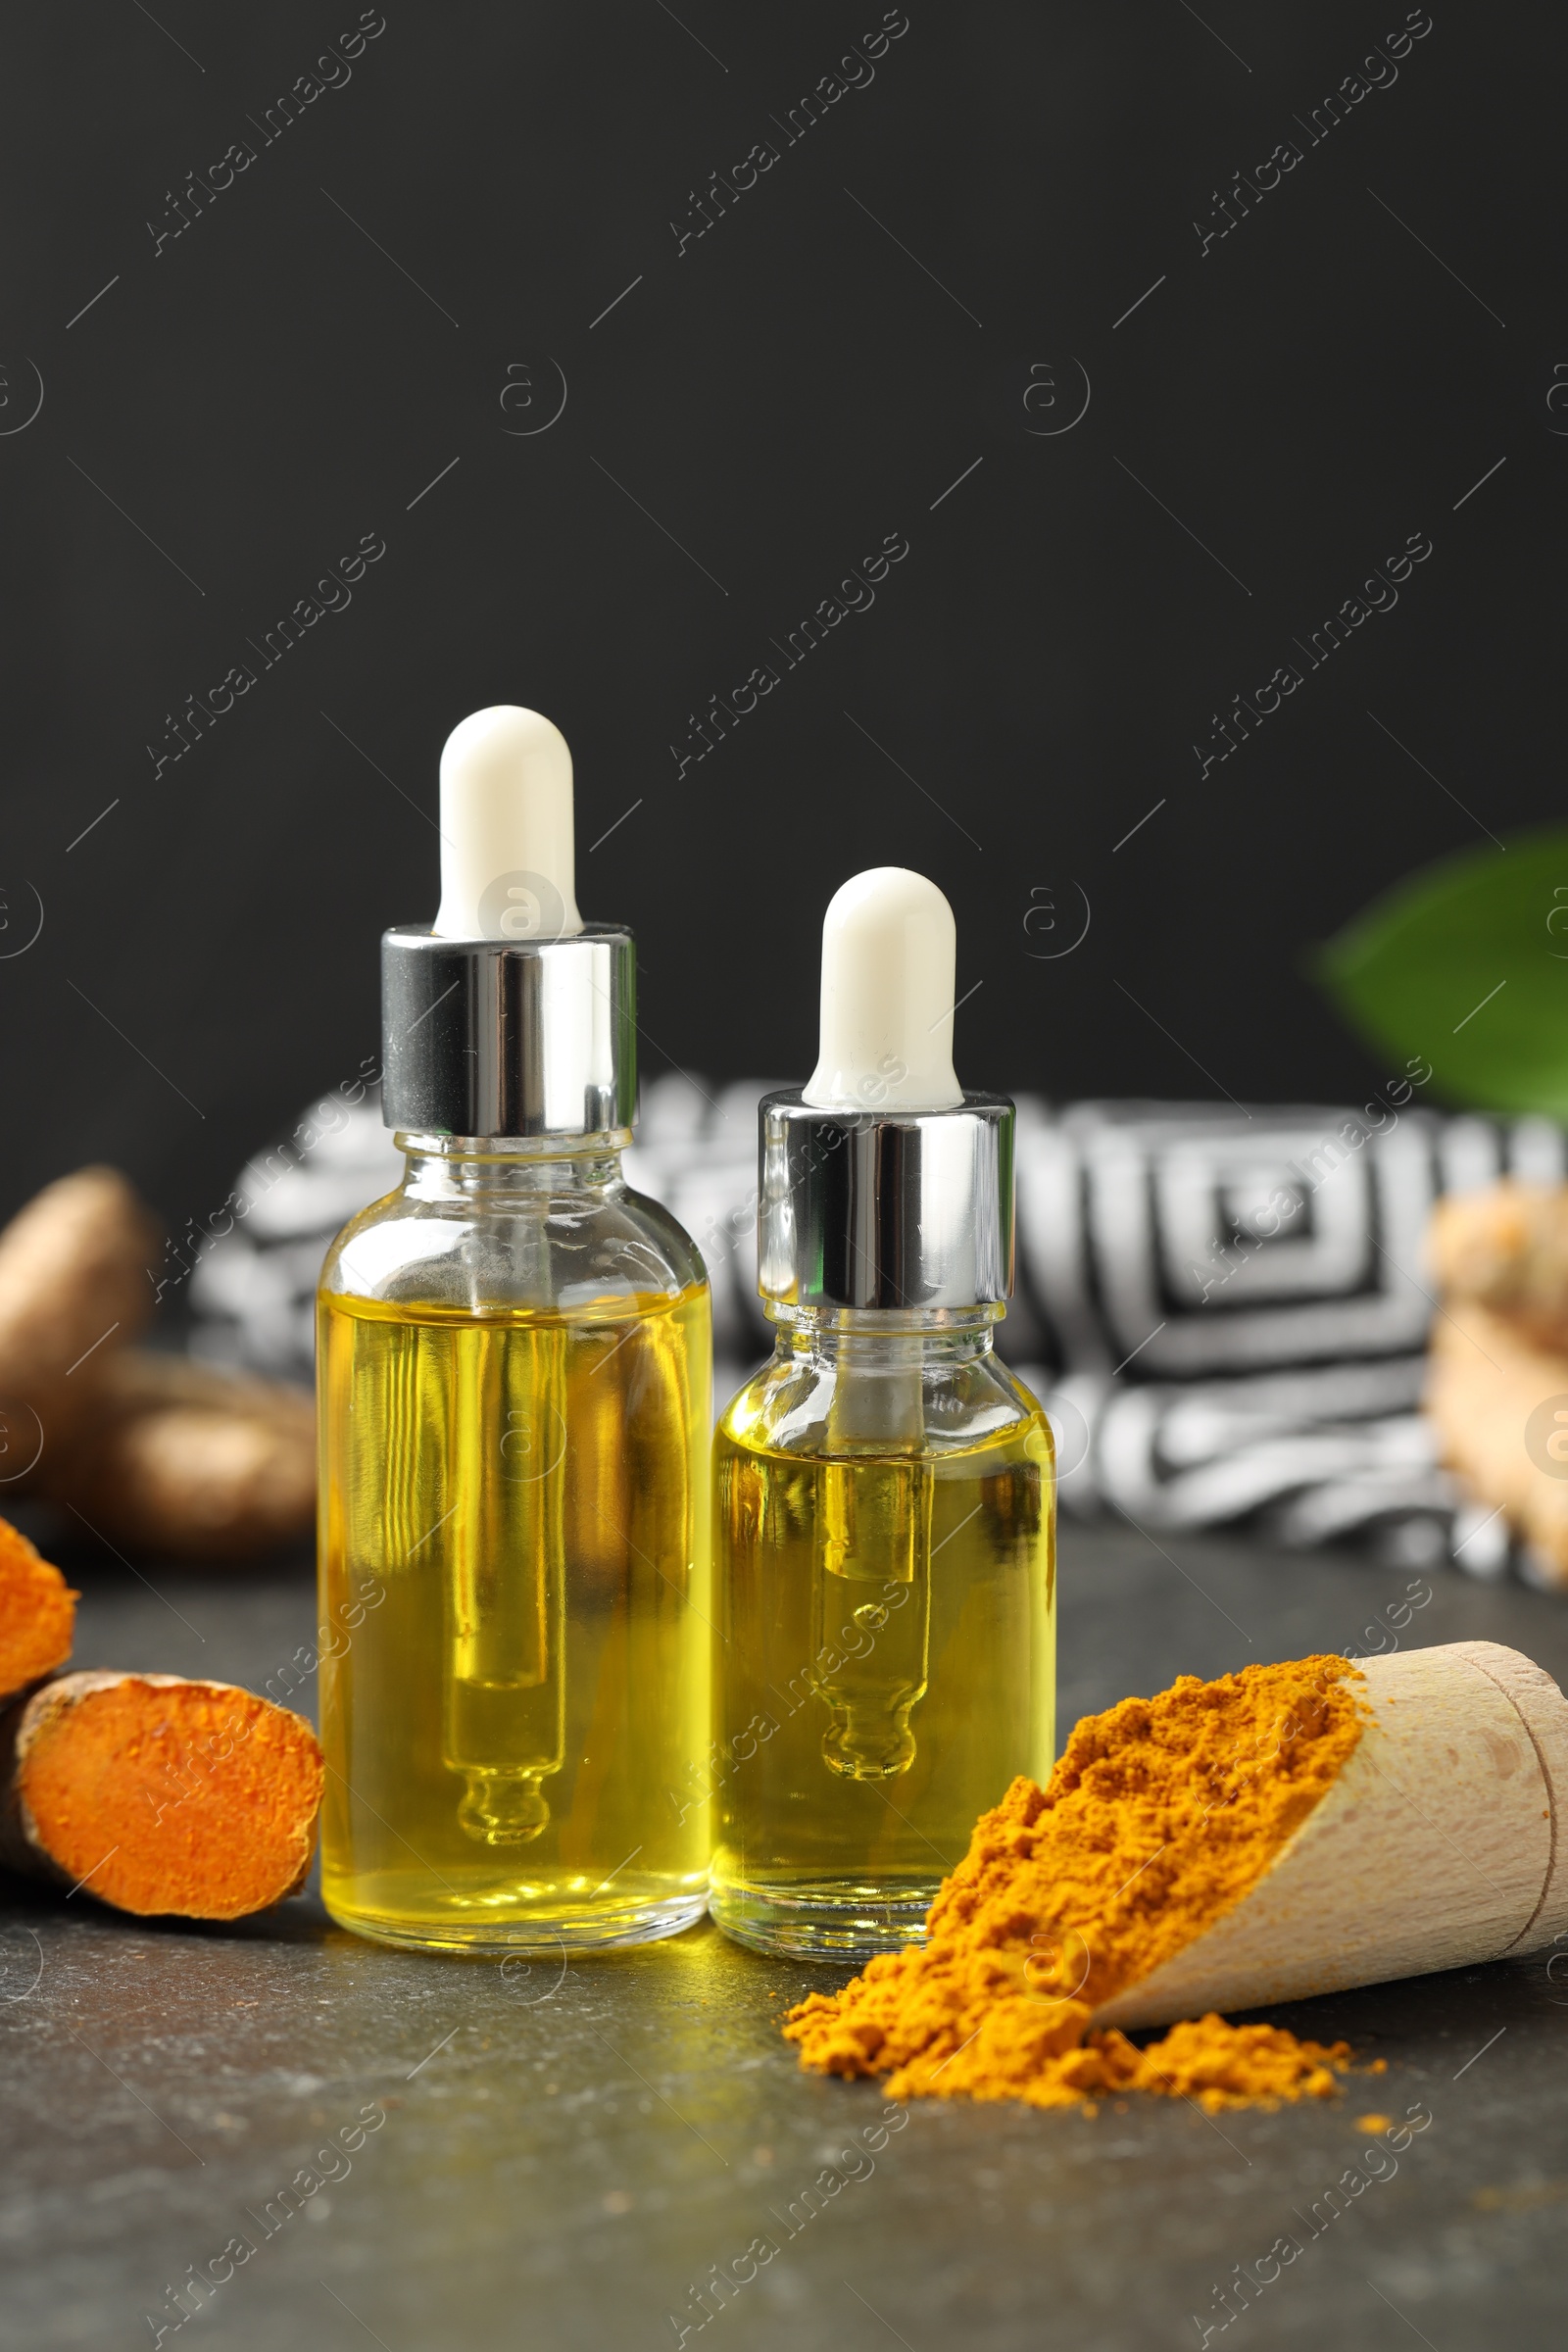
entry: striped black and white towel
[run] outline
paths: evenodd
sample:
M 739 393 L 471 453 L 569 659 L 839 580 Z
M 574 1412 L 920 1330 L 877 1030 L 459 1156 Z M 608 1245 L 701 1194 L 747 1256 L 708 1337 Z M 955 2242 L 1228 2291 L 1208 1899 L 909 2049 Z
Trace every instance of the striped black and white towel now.
M 1419 1402 L 1431 1298 L 1422 1256 L 1426 1219 L 1438 1195 L 1481 1188 L 1504 1173 L 1554 1183 L 1568 1174 L 1568 1136 L 1544 1119 L 1494 1122 L 1416 1108 L 1407 1086 L 1360 1110 L 1099 1102 L 1053 1108 L 1030 1097 L 1018 1102 L 1018 1284 L 1001 1350 L 1045 1400 L 1059 1441 L 1062 1507 L 1081 1515 L 1111 1507 L 1147 1528 L 1175 1531 L 1247 1523 L 1293 1546 L 1357 1538 L 1384 1559 L 1417 1568 L 1449 1557 L 1477 1576 L 1537 1575 L 1528 1555 L 1513 1558 L 1500 1518 L 1470 1502 L 1439 1466 Z M 197 1351 L 296 1378 L 311 1374 L 313 1288 L 327 1242 L 350 1213 L 396 1183 L 403 1164 L 363 1087 L 322 1098 L 283 1143 L 251 1161 L 192 1264 Z M 711 1274 L 720 1400 L 771 1345 L 755 1286 L 756 1082 L 710 1095 L 689 1079 L 667 1076 L 645 1089 L 629 1181 L 665 1203 L 699 1242 Z

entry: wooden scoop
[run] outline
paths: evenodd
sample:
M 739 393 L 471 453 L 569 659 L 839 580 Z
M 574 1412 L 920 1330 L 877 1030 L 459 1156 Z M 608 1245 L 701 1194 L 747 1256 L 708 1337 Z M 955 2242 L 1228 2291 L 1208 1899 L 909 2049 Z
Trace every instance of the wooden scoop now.
M 1568 1701 L 1545 1671 L 1508 1647 L 1478 1641 L 1359 1661 L 1372 1717 L 1336 1783 L 1240 1903 L 1169 1961 L 1097 2009 L 1096 2026 L 1145 2027 L 1316 1995 L 1346 1987 L 1535 1952 L 1568 1934 Z

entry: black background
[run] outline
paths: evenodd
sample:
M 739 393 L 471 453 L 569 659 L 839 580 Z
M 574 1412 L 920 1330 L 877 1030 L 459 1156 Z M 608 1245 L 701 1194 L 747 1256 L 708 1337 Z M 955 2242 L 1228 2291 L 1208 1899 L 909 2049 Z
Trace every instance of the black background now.
M 534 704 L 564 727 L 577 759 L 580 905 L 640 932 L 645 1068 L 802 1078 L 812 1060 L 817 925 L 833 887 L 867 862 L 915 864 L 950 892 L 959 925 L 957 1062 L 966 1083 L 1045 1092 L 1335 1100 L 1381 1075 L 1303 975 L 1310 946 L 1414 865 L 1561 810 L 1558 526 L 1568 450 L 1546 399 L 1568 333 L 1558 315 L 1562 12 L 1434 5 L 1432 28 L 1329 135 L 1309 143 L 1310 118 L 1405 8 L 1083 0 L 939 9 L 919 0 L 862 86 L 788 144 L 789 112 L 883 16 L 879 6 L 385 6 L 385 31 L 270 144 L 263 119 L 358 10 L 115 5 L 11 11 L 5 30 L 4 499 L 11 693 L 0 857 L 10 959 L 0 964 L 7 1144 L 0 1208 L 89 1156 L 123 1164 L 176 1228 L 220 1200 L 248 1150 L 376 1053 L 377 932 L 435 909 L 437 755 L 452 724 L 488 702 Z M 1435 545 L 1400 594 L 1206 779 L 1192 747 L 1414 532 Z M 676 775 L 692 713 L 734 687 L 891 532 L 910 553 L 709 758 Z M 387 543 L 342 610 L 266 669 L 247 650 L 368 532 Z M 248 660 L 258 683 L 175 763 L 165 718 Z M 1294 137 L 1303 159 L 1224 239 L 1214 195 Z M 769 139 L 780 159 L 700 240 L 691 195 Z M 174 237 L 172 196 L 243 138 L 257 160 Z

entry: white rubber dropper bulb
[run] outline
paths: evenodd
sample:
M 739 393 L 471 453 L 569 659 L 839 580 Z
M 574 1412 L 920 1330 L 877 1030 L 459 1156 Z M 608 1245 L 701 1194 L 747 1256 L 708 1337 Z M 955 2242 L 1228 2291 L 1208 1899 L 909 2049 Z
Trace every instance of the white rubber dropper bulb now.
M 549 940 L 577 935 L 584 927 L 575 903 L 572 760 L 565 739 L 552 722 L 536 711 L 514 706 L 498 706 L 477 711 L 459 724 L 446 741 L 440 763 L 441 900 L 434 935 L 450 939 Z
M 957 1107 L 963 1100 L 952 1059 L 956 926 L 945 895 L 928 879 L 908 869 L 887 866 L 865 870 L 842 885 L 828 906 L 823 925 L 819 1059 L 802 1100 L 814 1107 L 866 1110 L 885 1108 L 935 1111 Z

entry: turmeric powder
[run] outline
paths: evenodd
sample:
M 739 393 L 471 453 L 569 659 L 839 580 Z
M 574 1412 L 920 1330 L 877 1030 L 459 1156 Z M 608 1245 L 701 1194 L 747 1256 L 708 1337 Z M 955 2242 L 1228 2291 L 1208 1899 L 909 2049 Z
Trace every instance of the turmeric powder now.
M 1247 1894 L 1334 1782 L 1361 1736 L 1360 1673 L 1341 1656 L 1316 1656 L 1203 1682 L 1188 1675 L 1152 1699 L 1132 1698 L 1078 1723 L 1045 1788 L 1022 1777 L 976 1826 L 968 1852 L 930 1907 L 926 1942 L 877 1957 L 837 1995 L 812 1994 L 790 2012 L 784 2030 L 808 2068 L 849 2076 L 887 2075 L 890 2094 L 1015 2098 L 1044 2107 L 1068 2106 L 1132 2089 L 1189 2097 L 1206 2110 L 1331 2094 L 1351 2054 L 1342 2041 L 1326 2047 L 1266 2025 L 1232 2025 L 1215 2014 L 1180 2024 L 1141 2050 L 1118 2030 L 1093 2030 L 1094 2011 L 1201 1935 Z

